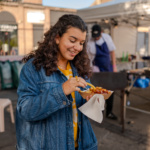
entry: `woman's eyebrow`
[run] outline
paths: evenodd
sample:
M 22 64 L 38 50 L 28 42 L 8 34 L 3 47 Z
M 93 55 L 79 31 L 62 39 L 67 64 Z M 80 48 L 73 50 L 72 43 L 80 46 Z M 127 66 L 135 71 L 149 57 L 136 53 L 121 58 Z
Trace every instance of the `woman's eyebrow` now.
M 77 39 L 77 38 L 73 36 L 69 36 L 75 39 Z
M 77 40 L 79 38 L 77 38 L 73 36 L 69 36 Z M 82 40 L 82 42 L 85 42 L 85 40 Z

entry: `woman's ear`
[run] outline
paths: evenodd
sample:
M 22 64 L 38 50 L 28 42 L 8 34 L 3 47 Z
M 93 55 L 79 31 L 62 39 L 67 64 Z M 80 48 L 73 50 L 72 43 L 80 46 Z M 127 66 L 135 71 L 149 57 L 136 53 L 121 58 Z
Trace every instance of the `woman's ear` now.
M 58 34 L 55 39 L 57 45 L 59 45 L 60 38 Z

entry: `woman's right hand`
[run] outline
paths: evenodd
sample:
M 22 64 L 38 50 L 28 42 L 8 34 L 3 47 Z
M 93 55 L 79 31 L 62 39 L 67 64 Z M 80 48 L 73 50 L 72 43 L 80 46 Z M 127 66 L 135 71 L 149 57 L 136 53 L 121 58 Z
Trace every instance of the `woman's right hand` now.
M 67 81 L 63 83 L 62 87 L 63 87 L 64 94 L 67 95 L 68 95 L 75 91 L 80 91 L 80 88 L 78 87 L 83 87 L 84 89 L 87 85 L 86 81 L 82 78 L 80 77 L 77 78 L 73 77 L 67 80 Z

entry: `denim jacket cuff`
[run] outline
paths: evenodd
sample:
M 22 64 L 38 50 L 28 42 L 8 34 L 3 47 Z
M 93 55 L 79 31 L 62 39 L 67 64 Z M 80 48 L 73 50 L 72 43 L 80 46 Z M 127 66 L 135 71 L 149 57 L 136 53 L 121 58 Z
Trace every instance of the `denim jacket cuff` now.
M 55 88 L 53 88 L 53 92 L 56 99 L 58 103 L 60 103 L 62 106 L 61 107 L 67 106 L 71 104 L 71 102 L 64 93 L 63 91 L 62 84 L 61 84 Z

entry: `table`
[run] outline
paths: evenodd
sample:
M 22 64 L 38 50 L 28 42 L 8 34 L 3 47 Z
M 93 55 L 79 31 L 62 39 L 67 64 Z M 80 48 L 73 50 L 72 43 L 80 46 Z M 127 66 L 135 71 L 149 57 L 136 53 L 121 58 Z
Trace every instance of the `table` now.
M 134 84 L 139 77 L 143 76 L 150 77 L 150 69 L 148 68 L 144 68 L 140 69 L 136 69 L 127 71 L 127 76 L 131 75 L 134 77 L 132 77 L 130 85 L 128 85 L 125 89 L 125 93 L 123 93 L 124 98 L 121 100 L 123 100 L 122 103 L 122 114 L 123 112 L 122 117 L 122 122 L 123 120 L 122 125 L 122 132 L 124 132 L 125 126 L 126 113 L 126 109 L 128 109 L 140 112 L 147 114 L 149 114 L 150 116 L 150 111 L 147 111 L 133 107 L 129 106 L 126 105 L 127 99 L 127 97 L 130 93 L 131 89 L 132 89 Z
M 119 90 L 121 94 L 120 101 L 121 99 L 120 108 L 120 115 L 122 127 L 122 131 L 124 131 L 125 112 L 125 108 L 124 105 L 125 107 L 126 97 L 126 93 L 125 91 L 128 84 L 127 78 L 127 74 L 126 71 L 121 71 L 123 72 L 105 72 L 93 73 L 92 77 L 91 78 L 91 82 L 93 85 L 102 87 L 109 90 L 116 91 L 114 90 Z
M 116 90 L 120 90 L 121 95 L 120 98 L 120 115 L 122 128 L 122 132 L 124 132 L 125 128 L 126 113 L 126 109 L 131 109 L 137 111 L 139 111 L 145 113 L 150 114 L 150 112 L 149 112 L 135 108 L 134 108 L 130 106 L 126 106 L 127 97 L 135 82 L 137 78 L 143 75 L 149 76 L 150 78 L 150 70 L 146 69 L 145 71 L 143 67 L 143 69 L 137 69 L 128 71 L 116 72 L 117 73 L 110 72 L 103 72 L 93 73 L 92 77 L 91 78 L 91 83 L 96 86 L 100 86 L 109 90 L 115 91 Z M 137 77 L 133 80 L 132 79 L 130 86 L 128 83 L 128 75 L 132 75 L 131 74 Z
M 21 61 L 24 56 L 18 55 L 12 55 L 14 56 L 10 55 L 5 55 L 7 56 L 0 56 L 0 61 L 5 61 L 9 60 L 10 62 L 15 61 Z

